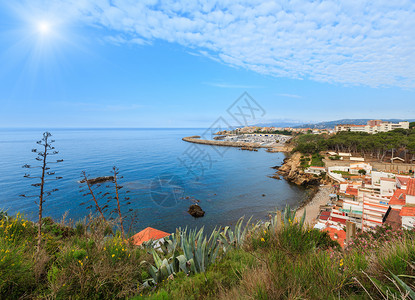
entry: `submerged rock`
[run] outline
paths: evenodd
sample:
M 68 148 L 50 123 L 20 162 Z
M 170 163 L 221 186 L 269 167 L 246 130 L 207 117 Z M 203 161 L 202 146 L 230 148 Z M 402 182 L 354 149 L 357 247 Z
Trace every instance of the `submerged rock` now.
M 189 207 L 188 212 L 190 215 L 196 218 L 203 217 L 205 213 L 199 205 L 195 204 L 194 204 Z

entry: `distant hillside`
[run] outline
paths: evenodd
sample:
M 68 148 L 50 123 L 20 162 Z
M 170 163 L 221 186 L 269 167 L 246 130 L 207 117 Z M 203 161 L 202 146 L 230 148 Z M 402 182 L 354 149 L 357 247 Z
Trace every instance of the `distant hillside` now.
M 336 125 L 341 124 L 348 124 L 363 125 L 367 124 L 368 121 L 373 119 L 343 119 L 341 120 L 330 121 L 315 123 L 311 123 L 305 124 L 298 126 L 295 127 L 298 128 L 318 128 L 316 129 L 328 128 L 333 129 Z M 415 119 L 404 120 L 402 119 L 382 119 L 383 121 L 394 122 L 394 123 L 398 122 L 407 121 L 411 122 L 415 121 Z

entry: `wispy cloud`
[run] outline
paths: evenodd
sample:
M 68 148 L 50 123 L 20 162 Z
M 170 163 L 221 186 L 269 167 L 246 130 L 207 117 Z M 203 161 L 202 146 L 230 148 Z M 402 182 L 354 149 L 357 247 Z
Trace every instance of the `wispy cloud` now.
M 277 96 L 284 97 L 292 98 L 296 98 L 298 99 L 302 98 L 302 96 L 294 94 L 287 94 L 281 93 L 283 94 L 277 94 Z
M 222 88 L 241 89 L 251 89 L 262 88 L 262 86 L 248 85 L 233 84 L 227 83 L 222 83 L 208 82 L 204 82 L 203 84 L 215 87 Z
M 58 16 L 64 12 L 89 24 L 115 32 L 112 42 L 117 43 L 127 40 L 141 44 L 158 40 L 181 44 L 192 51 L 235 67 L 245 68 L 262 74 L 300 79 L 307 78 L 322 82 L 337 83 L 351 85 L 415 87 L 415 2 L 410 0 L 394 1 L 387 0 L 371 1 L 302 0 L 294 1 L 251 1 L 241 0 L 217 2 L 200 0 L 190 1 L 165 1 L 157 2 L 152 0 L 134 1 L 121 0 L 115 1 L 62 0 L 58 2 L 50 1 Z M 45 6 L 45 0 L 30 0 L 30 4 L 37 3 L 41 7 Z

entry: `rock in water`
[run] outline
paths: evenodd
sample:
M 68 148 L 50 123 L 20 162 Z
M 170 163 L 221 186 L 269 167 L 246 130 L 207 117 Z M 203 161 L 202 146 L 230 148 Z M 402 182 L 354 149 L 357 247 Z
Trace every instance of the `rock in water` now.
M 114 177 L 112 176 L 104 176 L 102 177 L 98 177 L 90 179 L 88 179 L 88 183 L 92 185 L 109 181 L 113 181 L 114 179 Z M 85 182 L 85 179 L 82 180 L 78 182 L 83 183 Z
M 189 207 L 188 212 L 189 214 L 196 218 L 203 217 L 205 213 L 199 205 L 195 204 L 194 204 Z

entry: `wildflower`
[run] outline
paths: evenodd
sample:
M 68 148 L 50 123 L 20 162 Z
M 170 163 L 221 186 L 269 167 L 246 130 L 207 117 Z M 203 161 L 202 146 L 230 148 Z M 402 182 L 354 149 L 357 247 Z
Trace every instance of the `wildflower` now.
M 112 257 L 115 257 L 115 254 L 112 254 Z
M 260 239 L 262 240 L 260 241 L 265 242 L 265 239 L 263 238 Z
M 268 233 L 266 232 L 268 231 L 264 230 L 264 234 Z
M 343 259 L 341 259 L 340 262 L 340 267 L 343 266 L 344 262 L 343 264 Z

